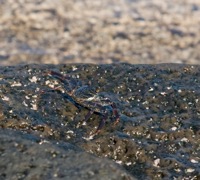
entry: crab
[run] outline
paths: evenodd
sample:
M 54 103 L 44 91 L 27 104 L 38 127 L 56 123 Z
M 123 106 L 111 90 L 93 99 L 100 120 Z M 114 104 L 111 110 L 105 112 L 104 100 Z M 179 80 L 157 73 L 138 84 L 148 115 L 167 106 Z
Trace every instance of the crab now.
M 92 86 L 88 85 L 82 85 L 82 83 L 69 75 L 63 75 L 60 73 L 53 71 L 49 71 L 45 74 L 49 76 L 50 76 L 59 81 L 62 85 L 63 89 L 57 88 L 50 90 L 51 91 L 56 92 L 62 95 L 63 98 L 69 101 L 81 111 L 82 107 L 88 109 L 88 114 L 84 117 L 84 121 L 87 121 L 91 117 L 93 113 L 97 114 L 101 116 L 101 119 L 97 128 L 94 134 L 98 134 L 100 131 L 105 125 L 105 123 L 109 116 L 109 118 L 113 121 L 115 126 L 119 121 L 120 117 L 115 103 L 110 100 L 103 92 L 96 92 L 96 91 Z

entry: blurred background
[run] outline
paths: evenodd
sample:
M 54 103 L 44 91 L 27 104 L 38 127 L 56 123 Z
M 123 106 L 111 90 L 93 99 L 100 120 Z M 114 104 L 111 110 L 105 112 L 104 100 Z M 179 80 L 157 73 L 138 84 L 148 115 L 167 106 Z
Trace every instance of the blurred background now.
M 0 65 L 11 65 L 29 63 L 49 63 L 53 64 L 64 63 L 110 63 L 125 62 L 137 64 L 176 63 L 200 64 L 200 0 L 0 0 Z

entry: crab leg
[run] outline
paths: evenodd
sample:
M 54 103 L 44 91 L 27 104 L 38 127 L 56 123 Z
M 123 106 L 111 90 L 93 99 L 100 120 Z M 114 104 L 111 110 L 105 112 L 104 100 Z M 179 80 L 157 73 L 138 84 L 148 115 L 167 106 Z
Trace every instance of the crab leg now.
M 46 73 L 53 76 L 57 76 L 61 78 L 63 78 L 66 77 L 61 74 L 57 72 L 53 71 L 49 71 Z
M 76 102 L 74 100 L 70 95 L 62 93 L 63 92 L 59 89 L 52 89 L 50 90 L 44 92 L 55 92 L 56 92 L 61 95 L 62 95 L 63 98 L 68 100 L 70 102 L 75 106 L 76 106 L 76 107 L 80 112 L 82 107 Z M 43 91 L 40 93 L 44 93 Z
M 89 111 L 85 117 L 84 121 L 87 121 L 91 116 L 94 112 L 95 111 Z
M 117 124 L 118 123 L 120 119 L 119 118 L 119 114 L 117 110 L 116 105 L 115 103 L 111 103 L 113 104 L 111 105 L 113 109 L 113 113 L 115 118 L 114 124 Z
M 106 115 L 104 115 L 100 122 L 98 127 L 95 133 L 93 134 L 98 134 L 100 131 L 105 125 L 106 120 L 108 116 Z
M 77 87 L 75 86 L 77 86 L 77 81 L 76 81 L 73 79 L 71 79 L 71 84 L 70 81 L 70 77 L 66 75 L 65 76 L 57 72 L 53 71 L 48 71 L 47 74 L 50 75 L 56 79 L 63 83 L 64 88 L 67 90 L 70 95 L 72 95 L 75 90 L 73 86 Z

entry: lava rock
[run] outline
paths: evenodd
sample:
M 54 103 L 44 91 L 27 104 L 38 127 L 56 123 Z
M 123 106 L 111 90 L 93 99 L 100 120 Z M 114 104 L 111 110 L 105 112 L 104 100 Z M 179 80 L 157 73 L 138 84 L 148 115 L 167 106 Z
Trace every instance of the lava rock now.
M 3 129 L 10 129 L 10 138 L 17 136 L 14 131 L 19 131 L 26 136 L 33 137 L 28 139 L 23 137 L 20 141 L 22 144 L 28 141 L 31 145 L 24 148 L 27 152 L 32 151 L 30 155 L 21 152 L 20 159 L 9 160 L 15 166 L 19 163 L 23 156 L 30 160 L 34 156 L 39 156 L 40 152 L 44 160 L 44 165 L 50 163 L 50 167 L 43 170 L 45 177 L 54 176 L 57 171 L 53 168 L 57 164 L 61 170 L 57 175 L 68 176 L 64 165 L 68 160 L 64 154 L 70 151 L 71 155 L 67 156 L 72 161 L 83 157 L 87 166 L 96 168 L 101 176 L 104 170 L 97 167 L 104 167 L 105 157 L 114 161 L 124 168 L 134 177 L 148 179 L 170 179 L 177 178 L 182 179 L 186 178 L 193 179 L 198 179 L 200 174 L 199 161 L 199 153 L 200 125 L 199 121 L 200 107 L 200 91 L 199 87 L 200 81 L 200 67 L 192 65 L 167 64 L 153 65 L 112 64 L 102 65 L 83 64 L 59 65 L 36 65 L 35 64 L 14 66 L 0 67 L 0 127 Z M 58 88 L 64 92 L 64 87 L 62 83 L 47 75 L 49 70 L 56 71 L 74 78 L 74 81 L 80 81 L 82 85 L 91 85 L 98 93 L 102 93 L 117 105 L 117 110 L 120 115 L 120 120 L 118 124 L 113 124 L 112 117 L 108 117 L 105 125 L 98 134 L 94 135 L 97 127 L 102 118 L 100 114 L 94 113 L 88 121 L 84 123 L 84 118 L 90 109 L 83 107 L 79 110 L 61 94 L 50 90 Z M 81 170 L 79 176 L 84 177 L 98 178 L 90 174 L 86 174 L 89 170 L 74 162 L 70 165 L 72 172 Z M 2 151 L 12 154 L 19 151 L 25 151 L 14 147 L 14 138 L 11 143 L 13 148 L 9 148 Z M 125 171 L 120 169 L 119 172 L 125 173 L 124 177 L 119 176 L 116 172 L 112 173 L 113 177 L 132 178 Z M 59 152 L 55 162 L 52 154 L 48 155 L 52 148 Z M 9 172 L 5 176 L 10 177 L 14 171 L 10 173 L 7 165 L 4 164 L 2 172 Z M 22 176 L 28 176 L 31 171 L 30 169 L 23 171 Z M 100 159 L 95 157 L 90 157 L 86 152 L 100 157 Z M 40 145 L 40 139 L 44 139 L 47 143 Z M 44 166 L 37 160 L 36 167 Z M 104 177 L 111 177 L 107 170 Z M 90 166 L 86 163 L 94 161 Z M 64 149 L 58 144 L 64 144 Z M 46 147 L 47 153 L 43 152 Z M 55 173 L 49 173 L 50 170 Z M 9 142 L 9 140 L 3 142 Z
M 81 179 L 79 180 L 85 179 L 135 179 L 132 177 L 113 162 L 104 158 L 98 158 L 85 152 L 83 152 L 78 148 L 68 143 L 64 142 L 47 141 L 36 136 L 22 132 L 11 130 L 6 130 L 0 129 L 0 141 L 1 145 L 0 152 L 0 179 L 74 179 Z

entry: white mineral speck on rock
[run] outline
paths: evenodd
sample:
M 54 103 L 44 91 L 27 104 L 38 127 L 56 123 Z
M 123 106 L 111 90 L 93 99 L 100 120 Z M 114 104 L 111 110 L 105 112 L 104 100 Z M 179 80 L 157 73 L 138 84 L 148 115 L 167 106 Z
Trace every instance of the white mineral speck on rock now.
M 10 86 L 13 87 L 17 86 L 21 86 L 23 85 L 19 82 L 15 82 Z
M 128 87 L 129 92 L 131 92 L 133 91 L 129 88 Z
M 168 93 L 165 92 L 161 92 L 160 94 L 164 96 Z
M 176 131 L 177 130 L 177 126 L 176 128 L 175 126 L 171 128 L 172 131 Z
M 195 169 L 191 168 L 189 168 L 185 170 L 187 171 L 185 172 L 190 173 L 195 171 Z
M 45 85 L 47 85 L 51 83 L 48 79 L 46 82 L 45 80 Z
M 182 171 L 178 168 L 174 169 L 176 172 L 180 172 Z
M 36 83 L 37 81 L 37 77 L 35 76 L 31 77 L 33 78 L 29 78 L 29 81 Z
M 89 137 L 83 137 L 83 139 L 87 140 L 85 141 L 92 140 L 94 137 L 94 135 L 90 135 Z
M 194 163 L 198 163 L 198 161 L 194 159 L 191 159 L 191 162 Z
M 30 99 L 30 97 L 26 96 L 25 97 L 26 99 Z
M 129 166 L 133 163 L 130 162 L 127 162 L 126 165 Z
M 114 161 L 117 162 L 115 163 L 122 164 L 122 161 L 116 160 L 118 161 Z
M 7 101 L 11 100 L 8 98 L 10 97 L 5 96 L 4 97 L 3 95 L 2 100 Z
M 69 129 L 66 133 L 74 134 L 74 131 L 70 130 Z
M 45 80 L 45 85 L 47 85 L 52 88 L 54 88 L 54 84 L 52 84 L 52 82 L 48 80 L 46 82 Z
M 43 140 L 39 142 L 40 145 L 46 143 L 50 143 L 50 142 L 46 140 Z
M 188 139 L 184 137 L 184 138 L 181 139 L 182 142 L 188 142 L 189 140 Z
M 22 103 L 24 106 L 28 106 L 24 100 Z
M 153 165 L 155 167 L 159 167 L 160 161 L 159 157 L 158 159 L 155 159 Z
M 87 123 L 85 121 L 81 124 L 83 125 L 87 125 Z
M 36 104 L 32 104 L 31 103 L 32 107 L 31 109 L 35 110 L 39 110 L 37 108 L 37 105 Z
M 72 66 L 72 71 L 74 71 L 78 69 L 76 66 Z
M 37 98 L 38 96 L 37 95 L 33 95 L 32 98 Z
M 154 90 L 154 88 L 150 87 L 149 92 L 150 90 L 150 92 Z

